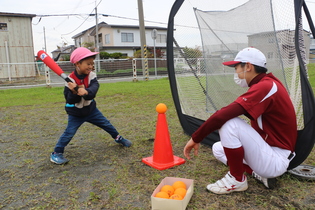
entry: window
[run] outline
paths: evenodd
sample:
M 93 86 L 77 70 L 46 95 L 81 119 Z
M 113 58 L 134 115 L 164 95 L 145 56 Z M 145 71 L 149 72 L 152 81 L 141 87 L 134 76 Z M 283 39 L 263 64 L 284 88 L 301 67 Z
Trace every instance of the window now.
M 98 38 L 99 44 L 102 44 L 103 43 L 102 38 L 102 33 L 100 33 L 99 35 L 98 33 Z
M 7 27 L 7 23 L 0 23 L 0 31 L 7 31 L 8 30 Z
M 134 38 L 133 33 L 121 33 L 121 41 L 124 42 L 134 42 Z
M 81 47 L 82 45 L 81 46 L 82 42 L 82 38 L 80 37 L 81 38 L 76 38 L 75 41 L 75 46 L 77 47 Z
M 105 37 L 105 44 L 110 44 L 110 34 L 106 34 Z
M 156 38 L 157 43 L 166 43 L 166 35 L 164 34 L 157 34 L 157 40 Z

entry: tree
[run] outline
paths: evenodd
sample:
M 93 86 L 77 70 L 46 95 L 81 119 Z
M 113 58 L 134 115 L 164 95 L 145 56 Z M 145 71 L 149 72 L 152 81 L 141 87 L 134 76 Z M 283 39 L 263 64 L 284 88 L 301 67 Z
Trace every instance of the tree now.
M 92 51 L 94 51 L 93 45 L 94 47 L 94 42 L 84 42 L 82 43 L 83 47 L 90 49 Z
M 187 45 L 184 49 L 183 47 L 183 52 L 184 52 L 187 58 L 198 58 L 202 57 L 202 51 L 200 50 L 200 46 L 196 46 L 195 48 L 188 48 Z
M 62 55 L 61 58 L 61 60 L 66 61 L 70 61 L 70 55 Z
M 59 44 L 61 45 L 57 45 L 57 49 L 58 49 L 62 52 L 64 48 L 68 46 L 68 44 L 64 42 L 63 42 L 61 43 Z
M 135 53 L 134 51 L 134 56 L 133 54 L 134 58 L 141 58 L 142 57 L 141 52 L 141 48 L 139 51 L 138 49 Z
M 147 58 L 154 58 L 154 49 L 153 47 L 149 47 L 148 49 L 147 47 Z M 156 50 L 156 58 L 161 58 L 163 57 L 165 53 L 160 49 L 156 49 L 155 52 Z M 134 54 L 134 58 L 141 58 L 141 50 L 137 50 Z
M 155 48 L 156 58 L 162 58 L 164 56 L 165 52 L 164 52 L 160 49 L 156 48 L 156 50 Z M 149 58 L 154 58 L 154 47 L 149 47 L 148 49 L 149 53 L 150 51 Z
M 156 56 L 157 58 L 161 58 L 164 57 L 165 53 L 165 52 L 160 49 L 156 49 Z

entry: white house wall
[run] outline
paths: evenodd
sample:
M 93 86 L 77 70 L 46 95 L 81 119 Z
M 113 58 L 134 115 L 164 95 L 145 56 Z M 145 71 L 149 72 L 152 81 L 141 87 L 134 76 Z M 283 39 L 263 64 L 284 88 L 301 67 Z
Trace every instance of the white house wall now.
M 119 52 L 125 54 L 130 57 L 132 57 L 134 53 L 137 49 L 141 48 L 141 44 L 140 31 L 137 26 L 125 26 L 108 25 L 100 24 L 98 35 L 102 34 L 99 38 L 99 46 L 101 51 L 105 51 L 109 53 Z M 164 35 L 165 39 L 162 43 L 158 40 L 154 41 L 152 38 L 152 32 L 154 27 L 150 27 L 150 29 L 145 29 L 146 42 L 147 48 L 151 48 L 155 47 L 160 48 L 164 51 L 166 50 L 166 41 L 167 29 L 157 29 L 157 35 Z M 75 47 L 84 46 L 83 42 L 90 42 L 94 43 L 95 38 L 95 34 L 94 27 L 93 27 L 73 37 L 75 41 Z M 121 33 L 133 33 L 133 42 L 121 42 Z M 110 42 L 105 44 L 105 36 L 109 34 L 109 38 Z
M 141 44 L 140 31 L 137 29 L 121 29 L 117 28 L 119 29 L 114 29 L 113 32 L 114 46 L 141 46 Z M 134 42 L 121 42 L 121 33 L 133 33 L 134 35 Z M 153 30 L 147 30 L 145 31 L 146 41 L 146 45 L 149 47 L 153 47 L 154 45 L 154 41 L 151 36 L 151 31 Z M 166 45 L 166 43 L 158 43 L 156 42 L 155 46 L 158 47 L 165 47 Z M 158 31 L 159 34 L 165 34 L 166 36 L 166 32 L 160 32 Z M 105 34 L 102 35 L 105 36 Z M 104 46 L 106 46 L 105 44 Z

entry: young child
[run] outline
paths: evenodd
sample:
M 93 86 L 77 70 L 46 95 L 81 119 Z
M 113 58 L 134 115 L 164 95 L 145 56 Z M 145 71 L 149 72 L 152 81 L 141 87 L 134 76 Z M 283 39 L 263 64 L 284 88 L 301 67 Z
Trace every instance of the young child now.
M 52 152 L 50 158 L 51 162 L 58 164 L 63 164 L 69 162 L 63 155 L 64 149 L 69 143 L 80 126 L 85 122 L 91 123 L 101 128 L 110 134 L 113 139 L 118 143 L 126 147 L 130 147 L 132 143 L 127 139 L 123 138 L 109 121 L 97 108 L 95 99 L 99 86 L 96 75 L 92 70 L 94 69 L 94 63 L 95 55 L 99 52 L 91 52 L 88 48 L 80 47 L 73 51 L 70 57 L 70 61 L 75 65 L 75 70 L 68 76 L 73 82 L 66 83 L 64 90 L 64 96 L 66 100 L 65 109 L 68 115 L 68 124 L 66 129 L 59 139 L 55 147 L 54 152 Z

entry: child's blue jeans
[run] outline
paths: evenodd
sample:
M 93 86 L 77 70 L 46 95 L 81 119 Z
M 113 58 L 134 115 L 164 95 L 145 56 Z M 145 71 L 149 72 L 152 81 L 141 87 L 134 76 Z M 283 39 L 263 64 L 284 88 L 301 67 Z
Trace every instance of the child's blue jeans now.
M 118 135 L 119 134 L 115 128 L 105 116 L 96 108 L 95 108 L 90 115 L 89 115 L 85 117 L 80 117 L 69 115 L 68 116 L 68 124 L 66 129 L 59 139 L 55 147 L 54 151 L 57 153 L 63 153 L 65 148 L 71 140 L 77 131 L 80 126 L 85 122 L 88 122 L 97 126 L 101 128 L 107 132 L 111 135 L 114 140 Z

